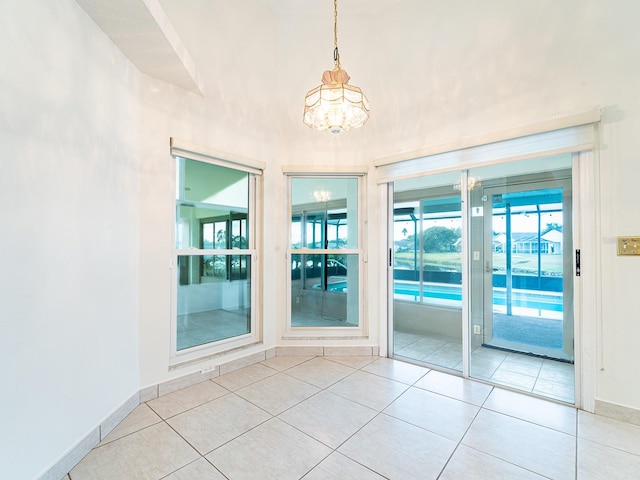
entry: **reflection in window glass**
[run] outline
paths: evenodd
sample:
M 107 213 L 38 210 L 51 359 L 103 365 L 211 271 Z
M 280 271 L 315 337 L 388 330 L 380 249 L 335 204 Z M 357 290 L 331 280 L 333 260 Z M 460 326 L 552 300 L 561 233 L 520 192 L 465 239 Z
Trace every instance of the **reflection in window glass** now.
M 355 327 L 359 325 L 359 276 L 358 209 L 358 178 L 291 178 L 291 185 L 291 258 L 291 327 Z
M 250 265 L 249 256 L 245 255 L 188 256 L 184 255 L 178 257 L 179 273 L 179 289 L 177 311 L 177 351 L 233 337 L 250 333 L 251 285 L 249 281 L 233 282 L 225 281 L 227 267 L 237 268 L 241 265 Z M 189 270 L 188 266 L 206 264 L 215 274 L 193 283 L 182 275 L 183 270 Z
M 349 248 L 353 249 L 358 248 L 358 178 L 293 178 L 291 186 L 292 192 L 292 207 L 291 248 L 322 248 L 326 249 Z
M 358 255 L 349 254 L 343 255 L 296 255 L 291 255 L 291 283 L 292 291 L 291 322 L 292 326 L 323 327 L 352 327 L 358 325 Z M 348 264 L 353 269 L 348 276 Z
M 182 188 L 178 190 L 178 196 L 176 200 L 177 217 L 176 234 L 176 245 L 177 249 L 198 248 L 213 248 L 219 249 L 234 248 L 247 248 L 248 234 L 246 223 L 248 211 L 249 188 L 248 173 L 228 168 L 188 159 L 179 159 L 178 164 L 178 178 Z M 204 229 L 203 224 L 212 224 Z
M 176 347 L 179 351 L 221 340 L 251 333 L 251 277 L 250 266 L 253 253 L 239 254 L 249 249 L 250 237 L 248 228 L 250 175 L 246 172 L 194 160 L 177 158 L 177 173 L 178 185 L 176 203 L 177 322 Z M 192 249 L 200 250 L 199 254 L 193 254 Z

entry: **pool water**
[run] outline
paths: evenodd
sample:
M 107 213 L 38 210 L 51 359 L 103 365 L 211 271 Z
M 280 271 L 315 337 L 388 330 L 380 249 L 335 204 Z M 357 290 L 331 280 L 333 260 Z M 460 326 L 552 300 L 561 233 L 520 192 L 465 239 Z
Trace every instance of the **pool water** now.
M 563 297 L 561 293 L 525 290 L 512 290 L 511 307 L 558 312 L 563 312 Z M 435 300 L 448 300 L 461 303 L 462 297 L 461 285 L 454 285 L 424 283 L 423 295 L 424 301 Z M 395 282 L 394 291 L 396 299 L 402 299 L 420 301 L 419 283 Z M 506 289 L 493 287 L 493 306 L 507 306 Z M 338 292 L 347 292 L 347 281 L 328 284 L 328 290 Z

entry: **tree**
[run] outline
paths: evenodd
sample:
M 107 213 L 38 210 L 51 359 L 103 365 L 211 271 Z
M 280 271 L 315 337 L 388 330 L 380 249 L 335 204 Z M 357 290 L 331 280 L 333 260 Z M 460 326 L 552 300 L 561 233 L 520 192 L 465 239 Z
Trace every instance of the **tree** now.
M 456 231 L 446 227 L 439 226 L 435 226 L 429 228 L 423 232 L 423 248 L 425 252 L 446 252 L 454 250 L 454 245 L 460 236 Z
M 223 248 L 221 249 L 227 248 L 227 234 L 226 230 L 222 229 L 219 229 L 216 233 L 216 239 L 215 248 Z
M 231 248 L 241 248 L 239 249 L 247 248 L 248 244 L 247 240 L 245 237 L 241 236 L 233 236 L 232 239 L 232 243 Z

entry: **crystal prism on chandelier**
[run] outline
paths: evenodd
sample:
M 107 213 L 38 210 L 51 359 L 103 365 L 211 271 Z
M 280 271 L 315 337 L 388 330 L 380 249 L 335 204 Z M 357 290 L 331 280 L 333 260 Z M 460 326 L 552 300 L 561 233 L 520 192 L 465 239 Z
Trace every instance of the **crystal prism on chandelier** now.
M 311 128 L 322 131 L 327 131 L 336 134 L 363 126 L 369 118 L 369 102 L 360 88 L 348 84 L 349 76 L 346 71 L 341 68 L 337 40 L 337 0 L 334 0 L 334 69 L 323 72 L 322 84 L 308 92 L 305 98 L 305 103 L 303 119 L 304 123 Z

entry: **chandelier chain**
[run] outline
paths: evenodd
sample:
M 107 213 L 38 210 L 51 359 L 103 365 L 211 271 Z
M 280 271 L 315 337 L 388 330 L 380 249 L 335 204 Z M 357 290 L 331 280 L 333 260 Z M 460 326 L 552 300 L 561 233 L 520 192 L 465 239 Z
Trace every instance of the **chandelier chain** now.
M 338 17 L 337 0 L 334 0 L 334 62 L 337 69 L 340 69 L 340 59 L 338 47 L 338 32 L 337 34 Z

